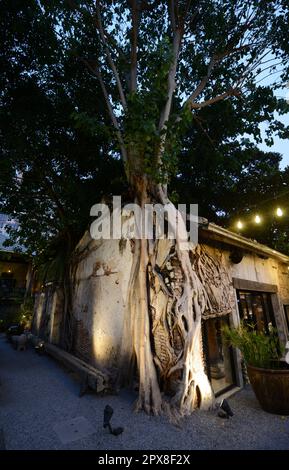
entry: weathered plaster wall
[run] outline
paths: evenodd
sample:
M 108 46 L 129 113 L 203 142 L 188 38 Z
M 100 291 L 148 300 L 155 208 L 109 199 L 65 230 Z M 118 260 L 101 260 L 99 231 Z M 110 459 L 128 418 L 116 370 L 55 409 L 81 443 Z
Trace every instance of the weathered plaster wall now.
M 63 293 L 62 289 L 50 284 L 45 290 L 36 294 L 35 299 L 33 321 L 32 329 L 34 334 L 56 345 L 60 343 L 61 327 L 61 323 L 63 316 Z
M 77 248 L 77 254 L 80 260 L 77 266 L 74 282 L 73 313 L 77 336 L 74 345 L 74 353 L 96 365 L 108 367 L 117 366 L 118 352 L 121 342 L 128 284 L 130 276 L 132 257 L 130 241 L 106 240 L 101 242 L 91 239 L 88 233 L 84 235 Z
M 39 335 L 40 331 L 40 327 L 41 325 L 44 312 L 45 300 L 47 293 L 43 292 L 37 292 L 35 295 L 34 309 L 33 318 L 32 331 L 37 335 Z M 45 311 L 45 315 L 49 315 L 50 313 Z
M 74 338 L 74 353 L 96 365 L 109 367 L 117 366 L 118 350 L 121 344 L 127 289 L 132 262 L 132 253 L 130 241 L 107 240 L 102 242 L 92 240 L 87 233 L 79 244 L 77 250 L 80 260 L 77 266 L 75 277 L 75 287 L 73 305 L 73 313 L 75 321 Z M 289 298 L 289 272 L 285 267 L 273 259 L 263 259 L 253 254 L 245 254 L 240 264 L 234 264 L 230 259 L 230 251 L 205 244 L 205 250 L 216 262 L 221 267 L 220 272 L 221 279 L 216 279 L 210 284 L 215 291 L 225 282 L 228 287 L 226 294 L 228 301 L 223 303 L 230 306 L 232 323 L 236 325 L 239 320 L 236 299 L 236 294 L 233 284 L 233 277 L 263 283 L 276 285 L 278 290 L 279 310 L 281 310 L 285 297 Z M 284 324 L 279 322 L 279 328 L 283 329 Z M 219 299 L 223 300 L 221 293 Z
M 128 286 L 132 263 L 132 256 L 133 243 L 128 240 L 108 240 L 100 241 L 92 240 L 87 232 L 77 246 L 75 257 L 75 266 L 73 278 L 72 318 L 73 336 L 73 353 L 79 357 L 96 366 L 109 367 L 117 367 L 119 349 L 121 345 Z M 263 259 L 253 254 L 245 254 L 240 264 L 234 264 L 230 259 L 230 250 L 214 246 L 206 243 L 204 247 L 209 256 L 213 258 L 220 267 L 218 278 L 209 279 L 215 298 L 220 300 L 219 305 L 226 305 L 226 311 L 217 314 L 228 313 L 229 307 L 232 324 L 236 325 L 239 321 L 235 290 L 233 284 L 233 278 L 248 280 L 277 286 L 277 293 L 274 298 L 274 309 L 278 310 L 278 327 L 287 334 L 282 312 L 284 303 L 289 303 L 289 272 L 286 266 L 273 259 Z M 63 294 L 51 287 L 45 293 L 38 293 L 35 307 L 34 324 L 35 332 L 55 344 L 59 344 L 63 306 Z M 164 241 L 158 256 L 165 258 L 170 244 Z M 218 296 L 218 288 L 225 283 L 227 287 L 224 299 L 224 291 Z M 178 279 L 173 279 L 173 283 L 177 283 Z M 205 316 L 210 316 L 210 312 L 206 312 Z M 211 275 L 216 277 L 213 269 Z

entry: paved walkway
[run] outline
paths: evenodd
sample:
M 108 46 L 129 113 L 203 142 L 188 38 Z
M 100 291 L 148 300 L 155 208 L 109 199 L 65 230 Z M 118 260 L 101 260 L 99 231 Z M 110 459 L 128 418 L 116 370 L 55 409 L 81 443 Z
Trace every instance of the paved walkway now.
M 98 397 L 92 393 L 78 398 L 79 384 L 76 379 L 52 359 L 45 356 L 39 356 L 31 349 L 24 352 L 15 351 L 1 334 L 0 339 L 0 428 L 3 432 L 7 449 L 146 449 L 157 450 L 178 449 L 182 450 L 197 449 L 289 449 L 289 417 L 282 417 L 266 413 L 261 410 L 250 388 L 240 392 L 229 400 L 231 406 L 235 414 L 232 419 L 224 420 L 217 417 L 215 412 L 195 412 L 191 417 L 183 419 L 180 428 L 170 424 L 165 417 L 150 417 L 142 413 L 134 414 L 131 406 L 136 397 L 126 391 L 117 396 Z M 123 426 L 126 430 L 118 437 L 111 435 L 102 426 L 103 412 L 106 403 L 114 408 L 112 423 L 113 427 Z

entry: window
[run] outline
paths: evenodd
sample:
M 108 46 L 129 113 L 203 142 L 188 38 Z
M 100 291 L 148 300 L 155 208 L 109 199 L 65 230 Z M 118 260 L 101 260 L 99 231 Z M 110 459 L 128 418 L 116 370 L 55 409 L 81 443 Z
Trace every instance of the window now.
M 250 325 L 254 325 L 257 331 L 262 331 L 269 332 L 269 324 L 271 323 L 274 327 L 276 326 L 275 321 L 271 300 L 271 294 L 264 292 L 258 292 L 237 290 L 237 295 L 239 307 L 239 312 L 241 320 Z
M 13 276 L 14 276 L 12 272 L 6 271 L 8 272 L 2 272 L 0 276 L 0 299 L 9 299 L 12 295 L 13 297 L 13 293 L 16 283 L 16 281 Z

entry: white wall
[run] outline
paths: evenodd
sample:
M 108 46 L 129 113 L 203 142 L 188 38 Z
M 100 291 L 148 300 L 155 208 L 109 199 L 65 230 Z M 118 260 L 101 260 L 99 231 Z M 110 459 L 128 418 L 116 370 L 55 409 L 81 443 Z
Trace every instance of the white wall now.
M 73 315 L 79 327 L 75 354 L 80 353 L 87 348 L 87 355 L 92 358 L 91 362 L 96 365 L 108 367 L 117 366 L 119 348 L 121 344 L 127 291 L 132 263 L 132 255 L 130 241 L 109 240 L 101 241 L 92 240 L 87 232 L 77 247 L 77 255 L 79 259 L 75 275 L 74 284 Z M 232 310 L 232 320 L 235 325 L 238 321 L 238 310 L 236 300 L 236 295 L 232 279 L 237 278 L 263 283 L 276 285 L 278 289 L 278 297 L 280 305 L 285 302 L 286 296 L 289 300 L 289 270 L 273 259 L 262 259 L 256 255 L 246 254 L 240 264 L 233 264 L 229 258 L 230 250 L 222 250 L 206 245 L 207 249 L 211 256 L 216 257 L 228 275 L 230 287 L 228 292 L 229 300 Z
M 89 245 L 89 250 L 78 265 L 75 278 L 75 287 L 73 307 L 75 320 L 82 322 L 80 330 L 84 336 L 86 330 L 91 336 L 91 353 L 95 363 L 105 367 L 116 365 L 122 336 L 124 313 L 128 285 L 132 260 L 132 256 L 129 239 L 126 242 L 124 247 L 119 240 L 106 240 L 102 242 L 91 240 L 87 233 L 78 245 L 78 252 L 82 251 Z

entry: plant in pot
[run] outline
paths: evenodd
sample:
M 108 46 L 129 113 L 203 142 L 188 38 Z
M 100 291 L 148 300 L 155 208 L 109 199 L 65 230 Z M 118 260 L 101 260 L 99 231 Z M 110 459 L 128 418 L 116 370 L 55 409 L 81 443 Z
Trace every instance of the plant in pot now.
M 255 326 L 242 323 L 238 328 L 231 328 L 226 325 L 223 329 L 224 336 L 231 346 L 237 347 L 242 353 L 247 369 L 249 379 L 255 394 L 263 410 L 271 413 L 289 415 L 289 368 L 288 363 L 281 359 L 285 349 L 280 344 L 276 329 L 271 327 L 269 333 L 255 331 Z

